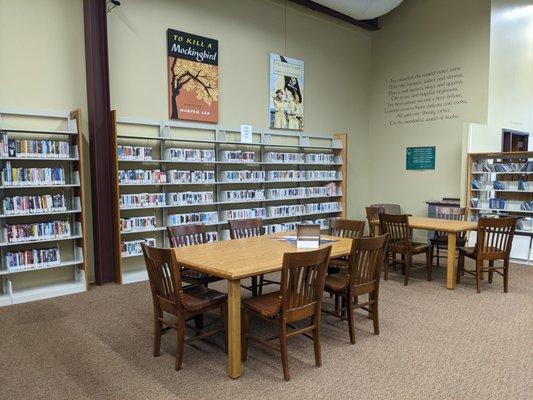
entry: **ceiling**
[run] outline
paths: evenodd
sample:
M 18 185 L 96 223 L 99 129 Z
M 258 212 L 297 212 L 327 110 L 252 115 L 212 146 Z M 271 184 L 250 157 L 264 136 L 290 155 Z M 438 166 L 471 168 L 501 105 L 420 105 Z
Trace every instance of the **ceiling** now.
M 371 20 L 387 13 L 402 3 L 403 0 L 314 0 L 314 2 L 358 20 Z

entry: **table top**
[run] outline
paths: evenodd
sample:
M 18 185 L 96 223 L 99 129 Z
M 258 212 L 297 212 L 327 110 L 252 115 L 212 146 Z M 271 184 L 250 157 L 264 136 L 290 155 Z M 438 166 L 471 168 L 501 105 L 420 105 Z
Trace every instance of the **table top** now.
M 281 270 L 284 252 L 310 251 L 306 249 L 297 249 L 296 244 L 278 239 L 291 234 L 287 232 L 282 233 L 242 239 L 221 241 L 217 242 L 177 248 L 173 248 L 180 265 L 187 267 L 225 279 L 233 280 Z M 320 246 L 332 245 L 331 257 L 337 257 L 349 255 L 352 243 L 352 239 L 321 235 L 321 239 L 332 239 L 337 241 Z
M 468 231 L 477 229 L 477 222 L 461 221 L 442 219 L 423 217 L 415 217 L 409 216 L 409 226 L 416 229 L 445 232 L 456 233 L 464 231 Z M 371 223 L 378 226 L 379 222 L 377 219 Z

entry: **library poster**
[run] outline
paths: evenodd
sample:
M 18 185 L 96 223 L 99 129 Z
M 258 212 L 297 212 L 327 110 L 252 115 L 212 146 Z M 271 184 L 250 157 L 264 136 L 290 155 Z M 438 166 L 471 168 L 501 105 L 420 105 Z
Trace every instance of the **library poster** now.
M 270 128 L 295 130 L 303 131 L 304 121 L 304 61 L 270 53 L 269 100 L 269 124 Z
M 168 84 L 169 118 L 176 119 L 218 123 L 218 97 L 219 93 L 218 84 L 218 41 L 216 40 L 171 29 L 167 29 L 168 69 Z
M 406 152 L 406 170 L 435 170 L 436 146 L 430 146 L 428 147 L 407 147 Z

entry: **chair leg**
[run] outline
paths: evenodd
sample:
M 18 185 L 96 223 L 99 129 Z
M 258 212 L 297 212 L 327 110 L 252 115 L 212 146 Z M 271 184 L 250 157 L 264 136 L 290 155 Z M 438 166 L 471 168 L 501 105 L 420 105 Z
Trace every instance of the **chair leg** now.
M 280 326 L 279 338 L 280 342 L 280 348 L 282 363 L 284 377 L 286 381 L 290 380 L 289 368 L 288 363 L 287 337 L 287 327 L 285 319 L 281 318 L 279 319 Z
M 493 272 L 492 268 L 494 268 L 494 260 L 491 260 L 490 259 L 489 264 L 488 282 L 488 283 L 492 283 L 493 279 Z
M 196 335 L 198 335 L 202 332 L 198 332 L 201 331 L 203 329 L 204 325 L 204 317 L 203 313 L 195 316 L 194 317 L 194 323 L 196 330 L 197 328 Z
M 379 330 L 379 309 L 378 294 L 375 292 L 371 294 L 373 302 L 372 307 L 372 315 L 374 331 L 374 334 L 379 335 L 380 331 Z
M 178 317 L 177 326 L 177 338 L 176 355 L 175 370 L 178 371 L 181 369 L 183 356 L 184 347 L 185 331 L 185 322 L 183 318 Z
M 456 283 L 459 284 L 460 282 L 460 278 L 462 274 L 462 272 L 464 268 L 465 257 L 464 254 L 460 250 L 458 260 L 458 265 L 456 273 Z
M 401 269 L 402 267 L 402 275 L 405 275 L 406 273 L 406 256 L 405 254 L 401 254 L 402 265 Z
M 255 276 L 251 277 L 251 278 L 252 296 L 255 297 L 257 296 L 257 276 Z
M 504 284 L 504 292 L 507 293 L 508 293 L 509 267 L 509 260 L 507 259 L 508 260 L 504 260 L 503 278 Z
M 428 251 L 426 253 L 427 271 L 427 275 L 428 281 L 431 281 L 432 277 L 432 257 L 430 251 L 430 249 L 428 249 Z
M 227 304 L 225 303 L 220 306 L 220 315 L 222 327 L 224 338 L 224 349 L 227 354 L 228 351 L 228 344 L 227 325 L 228 327 L 227 320 Z
M 312 323 L 317 326 L 316 327 L 313 331 L 313 341 L 314 349 L 315 363 L 317 367 L 321 367 L 322 365 L 321 351 L 320 340 L 320 315 L 318 312 L 313 318 L 313 319 Z
M 480 292 L 480 285 L 481 269 L 483 265 L 483 260 L 476 260 L 476 272 L 475 276 L 476 280 L 476 288 L 478 295 Z
M 388 253 L 384 259 L 384 280 L 388 280 L 389 264 L 389 255 Z
M 335 299 L 334 297 L 335 305 L 335 312 L 339 314 L 339 317 L 342 313 L 341 314 L 340 303 L 340 299 L 339 295 L 335 294 Z
M 350 293 L 347 295 L 346 304 L 347 316 L 349 331 L 350 340 L 351 344 L 355 344 L 355 335 L 354 316 L 353 299 Z
M 264 280 L 264 276 L 263 274 L 259 277 L 258 294 L 261 295 L 262 295 L 263 291 Z
M 438 243 L 436 246 L 437 257 L 437 261 L 436 265 L 439 269 L 440 265 L 440 247 Z
M 250 316 L 247 308 L 244 308 L 242 312 L 241 329 L 241 361 L 244 362 L 247 360 L 248 340 L 248 336 L 250 321 Z
M 406 258 L 405 255 L 401 255 L 403 256 L 401 257 L 405 259 L 404 268 L 405 272 L 404 281 L 404 286 L 407 286 L 408 284 L 412 260 L 412 255 L 409 253 Z
M 160 356 L 160 348 L 161 344 L 162 328 L 163 328 L 162 323 L 159 318 L 162 317 L 162 313 L 157 312 L 154 316 L 154 347 L 153 351 L 154 357 L 156 357 Z

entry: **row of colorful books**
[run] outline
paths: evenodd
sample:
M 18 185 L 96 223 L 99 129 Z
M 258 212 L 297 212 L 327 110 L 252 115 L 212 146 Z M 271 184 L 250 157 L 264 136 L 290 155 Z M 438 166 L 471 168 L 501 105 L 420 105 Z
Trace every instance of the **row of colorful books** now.
M 129 241 L 125 241 L 121 242 L 120 249 L 122 256 L 131 255 L 135 255 L 142 254 L 141 244 L 144 243 L 149 246 L 154 247 L 156 246 L 156 238 L 144 238 L 136 240 Z
M 265 179 L 265 171 L 238 170 L 240 171 L 221 171 L 221 180 L 224 182 L 263 182 Z
M 167 148 L 165 151 L 165 159 L 173 161 L 198 162 L 211 162 L 216 161 L 215 150 L 207 149 L 197 149 L 175 148 Z
M 221 191 L 220 196 L 222 202 L 254 201 L 304 199 L 308 197 L 315 197 L 322 196 L 327 197 L 341 194 L 340 189 L 333 183 L 322 187 L 315 187 L 303 188 L 305 187 L 291 188 L 268 189 L 266 198 L 264 189 L 254 190 L 235 190 Z M 188 191 L 184 192 L 158 193 L 146 193 L 120 194 L 120 206 L 124 208 L 135 208 L 154 207 L 178 205 L 186 205 L 209 204 L 214 202 L 214 194 L 210 191 Z
M 268 215 L 272 217 L 294 216 L 306 214 L 306 205 L 297 204 L 295 205 L 271 206 L 267 208 L 268 210 Z
M 220 156 L 221 161 L 228 162 L 255 162 L 255 152 L 251 151 L 246 151 L 234 150 L 232 151 L 221 151 Z
M 213 192 L 209 191 L 204 191 L 196 192 L 188 191 L 190 192 L 168 193 L 167 196 L 167 201 L 168 205 L 188 205 L 209 204 L 214 202 L 214 197 Z
M 498 172 L 502 173 L 509 172 L 533 172 L 533 161 L 528 161 L 524 163 L 500 163 L 502 162 L 494 163 L 474 163 L 472 167 L 473 172 Z
M 70 157 L 70 145 L 68 141 L 48 140 L 18 139 L 7 139 L 7 145 L 5 145 L 6 138 L 4 135 L 4 150 L 2 153 L 4 157 L 31 158 L 53 159 L 56 158 L 66 158 Z
M 143 216 L 141 217 L 120 218 L 120 228 L 121 232 L 129 232 L 134 231 L 145 230 L 156 227 L 156 216 Z
M 64 194 L 55 194 L 53 195 L 30 195 L 7 197 L 3 198 L 3 211 L 5 215 L 19 215 L 34 214 L 65 211 L 68 208 Z
M 262 207 L 258 208 L 249 208 L 243 209 L 225 210 L 223 213 L 225 214 L 226 220 L 238 219 L 259 218 L 267 218 L 267 213 L 266 208 Z
M 6 161 L 6 167 L 2 172 L 4 186 L 50 185 L 56 185 L 65 184 L 65 172 L 62 167 L 54 168 L 12 168 L 11 163 Z
M 265 189 L 259 189 L 255 190 L 251 189 L 252 190 L 233 190 L 221 191 L 220 195 L 221 201 L 225 202 L 240 201 L 260 201 L 265 199 Z
M 5 260 L 8 271 L 13 272 L 57 265 L 61 263 L 61 250 L 57 247 L 51 248 L 35 249 L 12 252 L 7 252 L 5 256 Z
M 119 160 L 140 160 L 138 161 L 152 160 L 152 148 L 144 146 L 128 146 L 118 145 L 117 148 L 117 155 Z
M 8 243 L 18 243 L 65 238 L 71 237 L 71 225 L 69 221 L 50 221 L 52 222 L 47 222 L 23 224 L 8 224 L 3 228 L 4 236 Z
M 194 213 L 174 214 L 167 216 L 167 225 L 179 225 L 191 223 L 200 223 L 209 224 L 218 223 L 218 212 L 200 212 Z

